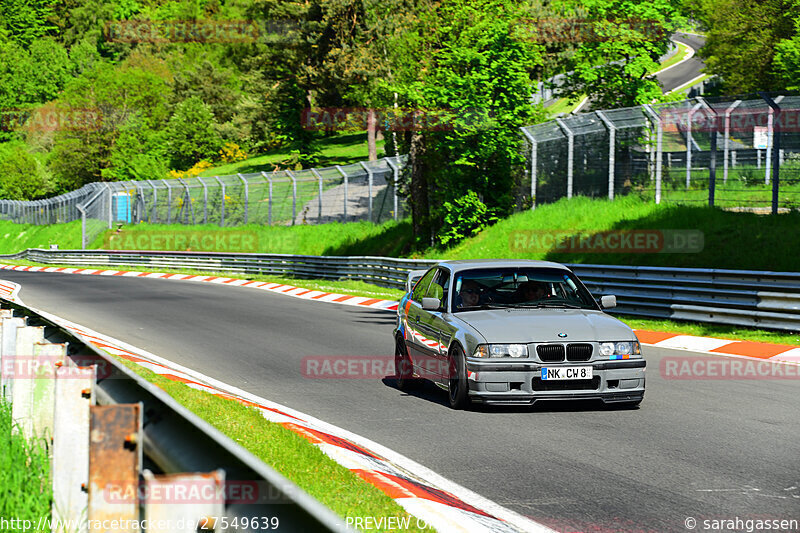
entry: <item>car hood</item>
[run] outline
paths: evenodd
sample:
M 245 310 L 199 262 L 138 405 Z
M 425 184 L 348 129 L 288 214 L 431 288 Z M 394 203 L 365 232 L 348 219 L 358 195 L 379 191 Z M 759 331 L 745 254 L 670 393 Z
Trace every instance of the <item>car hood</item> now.
M 475 329 L 490 343 L 525 343 L 558 341 L 562 342 L 577 341 L 602 341 L 633 340 L 635 336 L 631 328 L 618 320 L 600 311 L 567 309 L 521 309 L 501 310 L 489 310 L 473 311 L 458 313 L 457 317 Z M 559 337 L 558 333 L 564 333 L 567 337 Z

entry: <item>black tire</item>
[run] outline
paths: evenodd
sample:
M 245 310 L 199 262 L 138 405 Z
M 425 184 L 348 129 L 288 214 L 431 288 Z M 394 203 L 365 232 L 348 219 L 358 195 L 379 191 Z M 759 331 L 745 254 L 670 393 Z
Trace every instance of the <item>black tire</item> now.
M 415 385 L 417 381 L 413 376 L 413 368 L 412 363 L 403 340 L 397 338 L 395 353 L 395 373 L 396 385 L 399 390 L 407 390 Z
M 450 407 L 454 409 L 459 410 L 467 408 L 470 404 L 466 371 L 465 355 L 463 351 L 460 347 L 456 346 L 450 353 L 449 362 L 450 377 L 448 383 L 448 397 Z

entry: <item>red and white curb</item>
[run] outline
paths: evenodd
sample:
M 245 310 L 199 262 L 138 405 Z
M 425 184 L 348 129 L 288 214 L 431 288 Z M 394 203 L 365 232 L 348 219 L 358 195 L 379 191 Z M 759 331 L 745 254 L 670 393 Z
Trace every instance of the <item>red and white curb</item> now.
M 57 316 L 37 309 L 30 309 L 69 330 L 84 342 L 109 353 L 131 361 L 168 379 L 181 382 L 192 388 L 230 399 L 259 409 L 264 417 L 304 437 L 335 461 L 384 492 L 415 518 L 409 523 L 421 529 L 432 527 L 441 532 L 531 532 L 556 533 L 550 529 L 491 501 L 445 478 L 425 467 L 375 442 L 295 410 L 252 394 L 128 344 Z M 17 296 L 21 286 L 0 279 L 0 298 L 9 300 L 12 293 L 16 303 L 23 305 Z
M 91 275 L 153 278 L 180 281 L 204 282 L 259 289 L 304 299 L 394 311 L 398 308 L 396 301 L 333 293 L 302 288 L 284 284 L 263 282 L 237 278 L 169 273 L 72 268 L 11 265 L 0 265 L 0 269 L 5 270 Z
M 736 357 L 781 363 L 800 363 L 800 347 L 778 344 L 748 341 L 740 341 L 708 337 L 703 337 L 643 330 L 634 330 L 641 343 L 655 347 L 677 349 L 732 357 Z

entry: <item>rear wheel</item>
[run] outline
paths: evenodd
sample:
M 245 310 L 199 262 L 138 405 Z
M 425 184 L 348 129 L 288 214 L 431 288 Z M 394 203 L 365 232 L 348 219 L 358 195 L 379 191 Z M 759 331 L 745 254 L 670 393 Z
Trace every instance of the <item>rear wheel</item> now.
M 413 376 L 413 369 L 411 360 L 407 353 L 407 349 L 404 343 L 401 339 L 396 339 L 395 362 L 395 375 L 397 388 L 401 390 L 406 390 L 412 387 L 417 381 Z
M 463 351 L 460 347 L 456 346 L 450 354 L 449 361 L 449 379 L 448 383 L 449 395 L 449 403 L 452 409 L 464 409 L 470 404 L 466 371 L 465 355 Z

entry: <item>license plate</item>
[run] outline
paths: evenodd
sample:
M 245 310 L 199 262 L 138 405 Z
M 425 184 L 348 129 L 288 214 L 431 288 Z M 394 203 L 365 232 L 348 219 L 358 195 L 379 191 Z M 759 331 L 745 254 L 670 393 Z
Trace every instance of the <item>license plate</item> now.
M 589 366 L 561 366 L 557 367 L 541 367 L 541 380 L 590 380 L 594 376 L 592 375 L 593 367 Z

